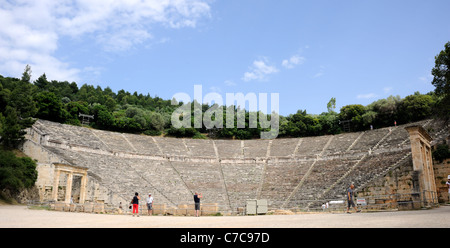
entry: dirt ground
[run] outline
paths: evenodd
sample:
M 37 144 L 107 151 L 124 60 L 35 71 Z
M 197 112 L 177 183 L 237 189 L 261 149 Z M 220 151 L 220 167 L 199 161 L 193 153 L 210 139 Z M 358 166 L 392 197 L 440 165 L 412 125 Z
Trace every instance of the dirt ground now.
M 0 228 L 7 228 L 349 228 L 450 228 L 450 205 L 427 210 L 381 212 L 371 213 L 355 213 L 349 214 L 343 213 L 333 214 L 329 213 L 313 214 L 283 215 L 237 216 L 204 216 L 200 217 L 172 216 L 147 216 L 133 217 L 129 215 L 118 215 L 64 212 L 28 209 L 25 205 L 0 205 Z

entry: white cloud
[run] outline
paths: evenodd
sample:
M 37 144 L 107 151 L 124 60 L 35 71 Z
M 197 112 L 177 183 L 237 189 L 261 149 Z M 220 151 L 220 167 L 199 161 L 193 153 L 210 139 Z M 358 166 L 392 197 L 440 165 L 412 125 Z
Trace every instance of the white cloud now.
M 389 94 L 393 89 L 392 87 L 385 87 L 384 86 L 383 91 L 385 94 Z
M 324 74 L 324 72 L 322 71 L 319 72 L 313 75 L 313 78 L 317 78 L 323 76 Z
M 313 78 L 317 78 L 322 76 L 326 73 L 324 72 L 325 66 L 320 66 L 320 68 L 319 72 L 318 72 L 311 77 Z
M 172 28 L 195 27 L 199 19 L 210 15 L 210 6 L 201 0 L 169 0 L 165 1 L 155 0 L 118 0 L 114 1 L 106 0 L 77 0 L 71 1 L 65 0 L 57 1 L 51 0 L 29 1 L 20 0 L 12 1 L 6 1 L 0 0 L 0 66 L 0 72 L 19 77 L 28 63 L 33 69 L 33 80 L 45 72 L 49 79 L 78 81 L 81 70 L 73 67 L 69 62 L 63 61 L 54 55 L 60 45 L 60 39 L 65 36 L 70 38 L 88 42 L 87 39 L 93 39 L 104 51 L 123 51 L 145 42 L 153 38 L 152 34 L 149 32 L 154 25 L 161 25 Z
M 282 66 L 286 68 L 290 69 L 294 68 L 296 65 L 303 64 L 305 60 L 305 58 L 304 57 L 297 55 L 295 55 L 290 58 L 282 61 Z
M 211 91 L 212 92 L 220 93 L 222 91 L 220 87 L 214 86 L 212 86 L 209 88 Z
M 361 94 L 357 95 L 357 99 L 369 99 L 377 97 L 378 96 L 374 93 L 370 93 L 366 94 Z
M 267 65 L 268 62 L 266 58 L 261 59 L 263 60 L 255 60 L 250 68 L 249 67 L 250 71 L 244 73 L 242 80 L 246 81 L 257 80 L 262 81 L 267 80 L 267 76 L 274 73 L 277 73 L 279 70 L 274 66 Z
M 223 83 L 227 86 L 236 86 L 236 83 L 230 80 L 227 80 Z
M 428 83 L 430 83 L 433 79 L 434 78 L 432 74 L 427 74 L 427 75 L 419 77 L 418 79 L 423 82 Z

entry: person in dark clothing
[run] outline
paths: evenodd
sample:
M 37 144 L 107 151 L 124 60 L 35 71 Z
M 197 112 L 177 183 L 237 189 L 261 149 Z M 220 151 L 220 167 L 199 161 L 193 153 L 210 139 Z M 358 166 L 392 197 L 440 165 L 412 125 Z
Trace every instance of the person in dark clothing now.
M 196 191 L 194 195 L 194 199 L 195 207 L 196 217 L 199 217 L 200 203 L 200 198 L 202 198 L 203 197 L 201 193 L 199 195 Z
M 140 198 L 137 192 L 136 191 L 135 195 L 132 200 L 133 212 L 132 210 L 133 218 L 135 213 L 137 214 L 137 217 L 139 217 L 139 202 Z
M 353 196 L 354 192 L 353 193 L 354 186 L 353 182 L 347 190 L 347 202 L 348 200 L 347 213 L 351 214 L 350 213 L 349 211 L 350 207 L 352 207 L 354 208 L 356 212 L 360 212 L 360 210 L 358 210 L 353 200 Z

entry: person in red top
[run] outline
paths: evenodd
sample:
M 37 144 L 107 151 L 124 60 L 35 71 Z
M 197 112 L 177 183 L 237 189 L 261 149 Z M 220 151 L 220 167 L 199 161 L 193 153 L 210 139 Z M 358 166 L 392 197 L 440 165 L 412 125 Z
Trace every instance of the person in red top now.
M 134 197 L 133 198 L 131 203 L 132 203 L 133 208 L 132 212 L 133 216 L 133 218 L 135 213 L 136 213 L 138 218 L 139 216 L 139 202 L 140 198 L 137 192 L 136 192 Z

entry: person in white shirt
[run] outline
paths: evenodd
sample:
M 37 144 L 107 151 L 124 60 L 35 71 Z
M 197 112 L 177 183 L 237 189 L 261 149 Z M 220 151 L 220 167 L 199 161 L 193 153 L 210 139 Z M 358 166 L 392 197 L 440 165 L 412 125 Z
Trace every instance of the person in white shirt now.
M 151 216 L 152 214 L 152 208 L 153 202 L 153 198 L 150 192 L 147 199 L 147 203 L 148 215 Z
M 450 203 L 450 178 L 448 178 L 448 182 L 447 180 L 446 184 L 448 188 L 449 200 Z

